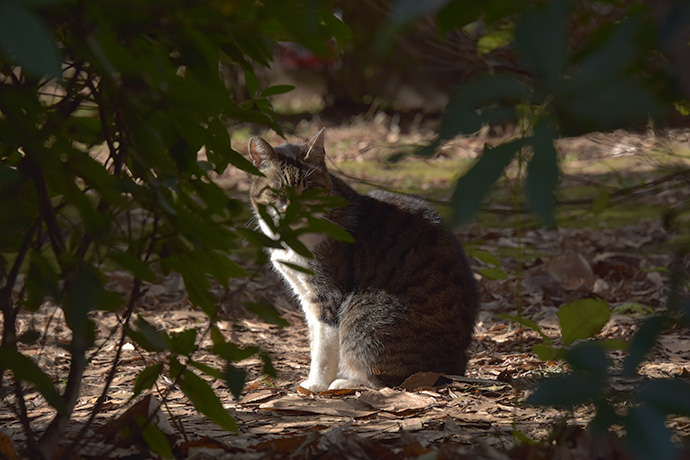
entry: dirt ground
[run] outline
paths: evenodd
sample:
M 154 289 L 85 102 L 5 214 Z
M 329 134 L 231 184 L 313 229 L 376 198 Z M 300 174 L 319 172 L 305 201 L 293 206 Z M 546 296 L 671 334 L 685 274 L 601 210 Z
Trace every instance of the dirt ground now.
M 250 267 L 259 274 L 250 279 L 232 281 L 229 291 L 215 288 L 226 318 L 217 324 L 228 339 L 240 346 L 257 345 L 270 355 L 278 377 L 264 377 L 258 355 L 237 363 L 248 372 L 247 385 L 237 400 L 220 379 L 211 384 L 237 421 L 238 433 L 228 433 L 196 413 L 181 391 L 160 377 L 152 397 L 164 403 L 158 424 L 176 442 L 176 458 L 461 458 L 594 458 L 617 458 L 618 441 L 595 445 L 582 430 L 594 414 L 588 406 L 569 413 L 522 403 L 539 377 L 564 370 L 561 363 L 540 361 L 530 349 L 542 340 L 538 334 L 496 315 L 523 313 L 559 345 L 558 306 L 573 300 L 590 297 L 604 299 L 613 309 L 612 317 L 598 337 L 628 340 L 647 316 L 665 308 L 669 280 L 661 268 L 671 265 L 673 243 L 680 236 L 660 218 L 641 217 L 628 222 L 545 229 L 526 222 L 518 231 L 512 225 L 487 226 L 481 219 L 454 229 L 470 254 L 494 253 L 506 277 L 480 276 L 482 269 L 497 268 L 478 257 L 470 257 L 481 290 L 482 304 L 466 377 L 419 376 L 403 388 L 330 392 L 314 395 L 297 389 L 308 372 L 308 336 L 301 313 L 269 267 Z M 355 118 L 339 126 L 329 126 L 326 144 L 334 163 L 369 159 L 429 140 L 433 129 L 419 118 L 406 119 L 383 115 Z M 626 157 L 638 173 L 646 164 L 651 170 L 658 166 L 647 161 L 646 153 L 658 147 L 687 150 L 688 133 L 672 132 L 660 137 L 650 134 L 612 133 L 562 141 L 564 185 L 593 177 L 583 170 L 597 160 Z M 123 412 L 132 406 L 133 387 L 137 374 L 158 357 L 126 343 L 104 407 L 89 430 L 80 458 L 156 458 L 138 444 L 118 445 L 108 434 Z M 203 340 L 196 360 L 219 366 L 209 349 L 208 318 L 190 305 L 180 279 L 173 276 L 149 288 L 141 303 L 141 316 L 159 328 L 175 332 L 196 326 Z M 93 351 L 69 436 L 76 435 L 101 392 L 116 349 L 121 320 L 116 313 L 97 312 L 97 349 Z M 66 377 L 69 356 L 61 345 L 70 339 L 58 306 L 46 304 L 37 313 L 21 315 L 18 333 L 33 328 L 47 332 L 48 341 L 40 341 L 20 351 L 35 359 L 56 382 Z M 622 390 L 631 389 L 645 379 L 661 377 L 689 378 L 690 372 L 690 331 L 681 329 L 664 334 L 636 380 L 617 382 Z M 437 159 L 442 168 L 460 172 L 486 141 L 509 134 L 490 132 L 449 142 Z M 677 207 L 690 197 L 687 175 L 680 175 L 653 192 L 633 197 L 641 207 Z M 239 307 L 237 294 L 269 299 L 290 325 L 285 328 L 266 323 Z M 0 411 L 0 432 L 10 437 L 18 449 L 24 441 L 21 426 L 6 403 Z M 33 426 L 46 426 L 54 413 L 36 391 L 27 400 Z M 217 179 L 230 190 L 246 191 L 247 177 L 231 170 Z M 324 120 L 316 119 L 294 125 L 295 138 L 309 137 Z M 667 424 L 680 438 L 690 436 L 690 419 L 673 418 Z M 111 273 L 111 288 L 125 293 L 132 282 L 126 274 Z M 428 186 L 441 191 L 452 184 L 451 174 L 428 179 Z M 381 173 L 361 171 L 355 176 L 355 186 L 377 181 Z M 399 182 L 383 179 L 383 186 L 402 188 Z M 613 362 L 621 362 L 623 352 L 612 352 Z M 423 169 L 427 160 L 409 159 Z

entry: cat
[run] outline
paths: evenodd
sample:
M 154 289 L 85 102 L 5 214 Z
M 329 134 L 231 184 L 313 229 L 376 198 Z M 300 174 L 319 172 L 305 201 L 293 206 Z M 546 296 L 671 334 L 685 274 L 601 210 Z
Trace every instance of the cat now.
M 311 362 L 308 377 L 300 386 L 314 392 L 348 388 L 397 386 L 415 372 L 434 371 L 457 375 L 464 375 L 479 302 L 479 298 L 474 277 L 457 238 L 444 227 L 440 217 L 428 202 L 421 198 L 378 190 L 363 196 L 327 170 L 325 157 L 323 128 L 307 143 L 286 143 L 273 147 L 262 138 L 254 137 L 249 140 L 249 158 L 262 174 L 251 177 L 250 198 L 261 230 L 271 238 L 277 237 L 258 211 L 263 205 L 274 221 L 287 207 L 284 191 L 288 185 L 297 193 L 314 188 L 322 189 L 330 195 L 344 198 L 348 204 L 322 216 L 346 230 L 353 236 L 355 242 L 344 242 L 322 234 L 305 234 L 300 240 L 313 253 L 313 258 L 307 258 L 286 247 L 282 249 L 268 249 L 272 263 L 298 298 L 305 315 L 310 337 Z M 306 267 L 311 274 L 291 268 L 280 261 Z

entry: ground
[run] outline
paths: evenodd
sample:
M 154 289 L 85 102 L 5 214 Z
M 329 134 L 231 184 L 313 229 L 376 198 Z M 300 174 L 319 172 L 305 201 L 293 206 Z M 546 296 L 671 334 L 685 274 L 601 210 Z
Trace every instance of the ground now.
M 665 308 L 669 287 L 665 269 L 671 265 L 682 225 L 687 229 L 688 175 L 688 132 L 675 130 L 661 133 L 607 133 L 560 141 L 562 178 L 556 227 L 545 229 L 524 210 L 514 173 L 508 175 L 501 190 L 494 192 L 477 219 L 454 229 L 469 256 L 481 289 L 482 305 L 466 377 L 420 375 L 403 388 L 330 392 L 313 395 L 297 387 L 308 371 L 308 338 L 303 317 L 269 266 L 254 266 L 257 276 L 232 282 L 229 289 L 215 288 L 225 316 L 217 325 L 228 339 L 239 346 L 258 346 L 270 355 L 278 376 L 264 377 L 258 355 L 236 364 L 247 371 L 247 385 L 236 400 L 221 379 L 211 384 L 237 422 L 237 433 L 228 433 L 196 413 L 181 391 L 161 377 L 150 399 L 131 410 L 149 416 L 150 402 L 165 401 L 158 424 L 175 441 L 177 458 L 394 458 L 459 458 L 535 458 L 590 458 L 594 453 L 613 456 L 620 449 L 616 440 L 595 445 L 583 430 L 594 413 L 587 405 L 571 413 L 523 404 L 538 377 L 563 371 L 562 363 L 541 360 L 530 350 L 543 341 L 537 333 L 499 315 L 518 315 L 534 321 L 560 346 L 558 306 L 583 298 L 603 299 L 611 307 L 612 317 L 596 338 L 628 340 L 646 317 Z M 434 124 L 420 117 L 379 114 L 360 115 L 336 126 L 318 118 L 295 124 L 288 140 L 309 138 L 322 124 L 327 126 L 326 146 L 332 167 L 362 191 L 375 185 L 429 195 L 444 215 L 453 180 L 467 168 L 485 142 L 495 142 L 512 134 L 509 129 L 489 130 L 450 142 L 432 159 L 408 158 L 395 164 L 385 161 L 392 153 L 408 152 L 432 138 Z M 104 405 L 88 434 L 80 458 L 147 458 L 153 455 L 136 444 L 118 445 L 112 433 L 128 422 L 121 414 L 132 405 L 133 387 L 137 374 L 157 357 L 126 343 Z M 180 280 L 170 275 L 163 283 L 151 285 L 141 302 L 141 315 L 153 325 L 170 332 L 196 327 L 202 342 L 196 360 L 221 365 L 202 350 L 209 348 L 208 318 L 190 305 Z M 117 313 L 97 312 L 97 348 L 93 350 L 68 438 L 74 436 L 85 423 L 101 391 L 115 354 L 120 323 Z M 69 365 L 67 352 L 60 345 L 70 339 L 59 308 L 47 303 L 37 313 L 20 316 L 19 333 L 31 327 L 48 332 L 49 341 L 40 341 L 21 350 L 57 380 L 64 379 Z M 615 382 L 623 392 L 652 377 L 689 377 L 690 331 L 677 328 L 663 335 L 635 380 Z M 235 294 L 240 293 L 269 300 L 290 325 L 283 328 L 263 321 L 240 308 Z M 45 426 L 54 414 L 37 392 L 26 400 L 34 427 Z M 0 413 L 0 431 L 20 447 L 24 439 L 18 419 L 5 408 Z M 216 179 L 230 191 L 246 192 L 246 174 L 230 170 Z M 678 437 L 690 436 L 690 419 L 677 417 L 667 421 Z M 132 281 L 121 272 L 111 273 L 111 289 L 126 292 Z M 241 151 L 252 133 L 249 129 L 235 133 L 235 148 Z M 614 351 L 610 357 L 619 364 L 624 352 Z M 265 133 L 269 142 L 281 142 L 273 133 Z M 671 222 L 667 211 L 675 209 L 676 221 Z M 615 192 L 628 186 L 626 195 Z

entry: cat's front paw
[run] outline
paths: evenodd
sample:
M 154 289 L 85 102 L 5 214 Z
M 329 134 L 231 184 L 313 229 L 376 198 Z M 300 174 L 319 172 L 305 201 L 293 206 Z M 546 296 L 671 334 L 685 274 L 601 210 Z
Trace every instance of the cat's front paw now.
M 325 391 L 329 389 L 329 384 L 321 381 L 311 380 L 313 379 L 308 379 L 300 383 L 300 387 L 308 390 L 314 393 L 319 393 Z
M 342 378 L 340 378 L 335 380 L 328 386 L 328 390 L 351 389 L 371 388 L 375 388 L 375 386 L 365 383 L 353 380 Z

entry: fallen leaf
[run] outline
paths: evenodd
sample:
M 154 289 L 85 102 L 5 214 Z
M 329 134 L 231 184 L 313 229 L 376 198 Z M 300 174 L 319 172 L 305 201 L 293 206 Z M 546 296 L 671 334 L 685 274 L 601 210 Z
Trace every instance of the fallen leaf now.
M 423 410 L 436 404 L 435 398 L 412 393 L 394 390 L 390 388 L 383 388 L 379 390 L 368 390 L 361 393 L 358 400 L 380 410 L 397 414 L 406 413 Z
M 260 405 L 259 408 L 264 410 L 285 411 L 330 415 L 334 415 L 357 418 L 369 416 L 377 412 L 368 405 L 355 399 L 341 399 L 307 398 L 290 395 Z
M 11 438 L 4 433 L 0 431 L 0 457 L 9 460 L 19 460 Z
M 413 391 L 419 388 L 424 388 L 431 387 L 435 386 L 439 379 L 443 374 L 438 372 L 419 372 L 412 375 L 405 380 L 400 386 L 403 390 Z

